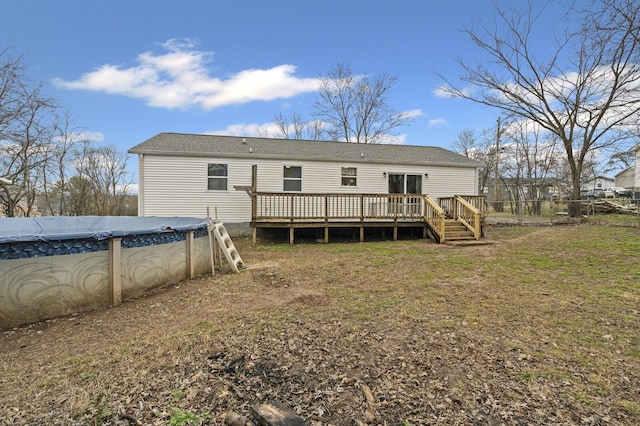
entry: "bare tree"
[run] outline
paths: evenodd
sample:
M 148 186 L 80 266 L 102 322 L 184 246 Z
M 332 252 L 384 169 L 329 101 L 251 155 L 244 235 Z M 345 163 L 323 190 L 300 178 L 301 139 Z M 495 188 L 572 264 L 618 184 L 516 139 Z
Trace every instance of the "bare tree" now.
M 385 73 L 379 76 L 370 78 L 366 76 L 354 76 L 349 66 L 340 63 L 330 71 L 327 75 L 320 78 L 320 87 L 318 98 L 313 105 L 313 117 L 326 124 L 326 131 L 331 140 L 360 143 L 377 143 L 387 138 L 394 136 L 397 129 L 410 123 L 413 119 L 409 114 L 396 112 L 389 105 L 387 96 L 397 79 Z
M 46 147 L 51 138 L 52 125 L 50 121 L 52 114 L 56 107 L 52 99 L 43 94 L 41 85 L 30 86 L 21 74 L 22 68 L 20 62 L 15 62 L 8 56 L 2 69 L 11 71 L 2 75 L 2 98 L 0 98 L 1 119 L 0 128 L 0 176 L 10 179 L 14 184 L 0 186 L 0 202 L 6 216 L 29 215 L 34 206 L 37 194 L 42 182 L 42 165 L 46 158 Z M 13 82 L 5 81 L 4 78 L 17 79 Z
M 507 185 L 511 201 L 516 203 L 518 209 L 524 209 L 530 214 L 540 214 L 547 187 L 554 186 L 551 177 L 557 164 L 556 145 L 554 138 L 548 138 L 548 133 L 544 136 L 538 129 L 525 126 L 523 122 L 515 122 L 508 127 L 503 136 L 503 142 L 508 151 L 502 175 L 510 180 L 511 184 Z
M 129 174 L 126 170 L 126 154 L 119 152 L 112 146 L 93 146 L 90 140 L 80 139 L 81 130 L 72 126 L 72 121 L 68 112 L 63 117 L 59 117 L 56 102 L 45 94 L 43 83 L 33 83 L 27 78 L 22 56 L 13 57 L 8 49 L 0 50 L 0 177 L 13 183 L 0 185 L 0 208 L 6 216 L 31 215 L 38 200 L 44 200 L 42 205 L 48 214 L 67 215 L 113 215 L 130 214 L 132 202 L 126 191 L 131 183 Z
M 608 173 L 613 172 L 620 169 L 624 170 L 628 168 L 633 166 L 635 161 L 635 153 L 633 149 L 629 149 L 628 151 L 619 152 L 612 154 L 605 166 L 603 172 Z
M 468 158 L 476 159 L 476 153 L 478 152 L 477 145 L 477 139 L 475 133 L 472 129 L 466 129 L 461 131 L 457 133 L 457 138 L 452 144 L 453 150 L 463 155 Z
M 73 126 L 73 119 L 67 110 L 55 126 L 53 137 L 47 147 L 46 157 L 43 164 L 42 197 L 41 212 L 56 215 L 68 215 L 66 203 L 68 198 L 67 191 L 68 182 L 74 171 L 73 166 L 79 156 L 79 146 L 81 142 L 82 129 Z
M 14 57 L 6 47 L 0 54 L 0 176 L 12 180 L 12 185 L 1 185 L 0 190 L 0 203 L 6 216 L 30 215 L 43 181 L 43 166 L 47 157 L 47 147 L 51 140 L 56 106 L 55 101 L 44 93 L 43 84 L 30 81 L 26 76 L 26 70 L 22 56 Z
M 294 113 L 288 117 L 280 113 L 275 116 L 274 121 L 278 131 L 274 136 L 279 138 L 288 139 L 292 138 L 296 139 L 319 140 L 323 139 L 325 133 L 323 123 L 318 120 L 304 120 L 300 114 Z
M 457 138 L 451 145 L 451 149 L 471 159 L 481 162 L 483 166 L 480 170 L 479 179 L 480 193 L 484 192 L 490 177 L 497 175 L 496 170 L 496 157 L 499 153 L 495 147 L 495 129 L 484 130 L 479 136 L 471 129 L 466 129 L 461 131 L 457 134 Z
M 573 198 L 579 198 L 583 169 L 589 154 L 629 139 L 629 129 L 637 125 L 640 108 L 638 92 L 640 81 L 640 3 L 634 0 L 595 0 L 588 10 L 571 10 L 566 16 L 567 27 L 563 35 L 557 38 L 545 61 L 535 55 L 533 32 L 539 16 L 530 2 L 527 12 L 509 15 L 495 3 L 497 21 L 501 27 L 494 29 L 483 27 L 479 30 L 468 28 L 464 29 L 480 51 L 485 52 L 491 65 L 467 63 L 464 59 L 457 60 L 463 70 L 462 81 L 480 90 L 466 90 L 442 76 L 449 94 L 498 109 L 506 116 L 536 124 L 554 136 L 563 145 L 571 175 Z M 569 211 L 572 216 L 580 215 L 580 207 L 576 205 Z
M 73 200 L 73 208 L 74 214 L 108 215 L 120 215 L 125 214 L 125 203 L 128 189 L 131 183 L 129 174 L 126 169 L 126 155 L 116 150 L 115 146 L 93 146 L 90 141 L 83 141 L 80 146 L 79 157 L 75 163 L 76 173 L 72 190 L 77 192 L 70 195 Z

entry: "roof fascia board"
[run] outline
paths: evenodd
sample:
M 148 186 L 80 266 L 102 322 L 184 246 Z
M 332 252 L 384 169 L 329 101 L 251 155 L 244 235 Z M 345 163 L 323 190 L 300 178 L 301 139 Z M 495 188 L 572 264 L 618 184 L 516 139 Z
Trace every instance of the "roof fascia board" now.
M 424 162 L 408 161 L 386 160 L 359 158 L 311 158 L 295 156 L 281 156 L 257 154 L 240 155 L 236 154 L 220 153 L 211 153 L 193 152 L 189 153 L 181 152 L 162 151 L 160 152 L 148 150 L 128 150 L 129 153 L 149 156 L 152 155 L 170 157 L 197 157 L 220 158 L 247 159 L 252 158 L 266 160 L 299 161 L 310 161 L 334 163 L 341 162 L 347 162 L 369 164 L 411 165 L 414 166 L 436 166 L 474 168 L 483 167 L 482 163 L 459 163 L 437 162 Z

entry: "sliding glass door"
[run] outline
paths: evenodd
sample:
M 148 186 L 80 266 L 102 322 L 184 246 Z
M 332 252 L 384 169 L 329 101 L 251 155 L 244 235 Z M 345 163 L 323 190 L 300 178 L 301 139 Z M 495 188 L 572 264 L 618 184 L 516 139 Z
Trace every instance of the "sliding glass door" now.
M 389 194 L 422 194 L 422 174 L 407 174 L 389 173 L 388 178 L 388 190 Z M 390 209 L 393 214 L 415 215 L 421 213 L 421 197 L 390 197 Z

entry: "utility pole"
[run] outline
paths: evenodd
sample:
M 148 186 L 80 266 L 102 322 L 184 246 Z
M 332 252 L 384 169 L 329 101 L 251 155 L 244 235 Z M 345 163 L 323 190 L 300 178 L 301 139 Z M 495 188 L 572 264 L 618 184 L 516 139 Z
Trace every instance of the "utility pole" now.
M 498 210 L 498 182 L 499 174 L 498 170 L 499 166 L 499 150 L 501 130 L 500 129 L 500 117 L 498 117 L 497 122 L 496 140 L 495 155 L 495 165 L 494 188 L 494 210 Z

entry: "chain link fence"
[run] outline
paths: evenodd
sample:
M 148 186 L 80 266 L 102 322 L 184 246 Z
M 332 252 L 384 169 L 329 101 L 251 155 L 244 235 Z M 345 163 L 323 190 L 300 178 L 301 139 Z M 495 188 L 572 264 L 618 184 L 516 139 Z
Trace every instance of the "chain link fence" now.
M 635 227 L 640 228 L 640 198 L 625 198 L 601 199 L 573 200 L 565 200 L 559 201 L 547 200 L 495 201 L 487 201 L 487 207 L 485 223 L 494 224 L 531 225 L 558 224 L 573 223 L 586 220 L 616 226 Z

